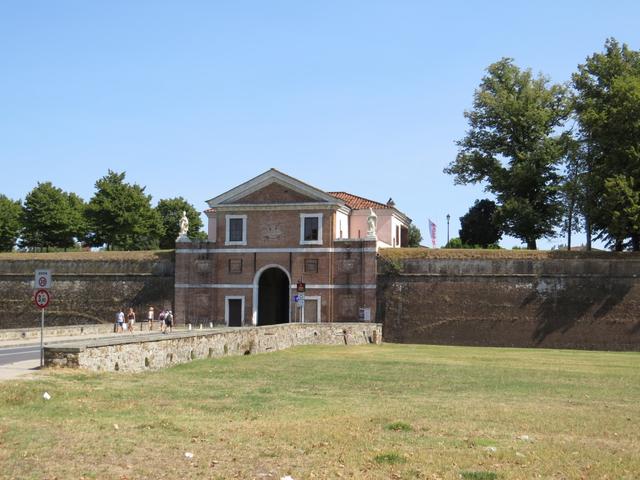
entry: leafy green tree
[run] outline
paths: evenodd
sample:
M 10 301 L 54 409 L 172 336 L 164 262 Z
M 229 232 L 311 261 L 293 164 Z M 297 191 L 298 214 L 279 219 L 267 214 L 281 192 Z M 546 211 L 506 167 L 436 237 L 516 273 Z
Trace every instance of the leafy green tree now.
M 83 214 L 77 210 L 82 201 L 77 195 L 67 193 L 57 187 L 53 186 L 51 182 L 40 183 L 26 196 L 23 207 L 22 214 L 23 229 L 20 242 L 22 246 L 33 248 L 39 247 L 48 249 L 51 247 L 66 248 L 74 246 L 77 238 L 81 237 L 82 231 L 79 218 Z
M 636 236 L 640 234 L 640 192 L 633 177 L 627 177 L 623 175 L 616 175 L 605 180 L 605 191 L 603 197 L 603 206 L 609 212 L 610 220 L 608 223 L 608 231 L 614 242 L 614 247 L 616 251 L 622 251 L 624 244 L 624 240 L 630 236 Z
M 597 232 L 599 237 L 608 237 L 618 244 L 620 240 L 619 224 L 611 225 L 615 220 L 608 210 L 608 205 L 604 200 L 608 180 L 620 175 L 634 178 L 633 188 L 640 186 L 640 52 L 632 50 L 625 44 L 620 45 L 614 38 L 606 40 L 604 53 L 596 53 L 586 59 L 585 63 L 578 66 L 578 70 L 572 77 L 575 93 L 574 104 L 580 132 L 580 141 L 588 155 L 588 195 L 586 199 L 588 228 L 587 233 L 592 229 Z M 627 234 L 631 239 L 634 250 L 640 250 L 640 234 L 630 230 Z M 631 226 L 633 222 L 629 219 L 626 224 Z M 632 184 L 627 181 L 627 188 Z
M 591 226 L 590 221 L 591 217 L 590 192 L 590 171 L 589 152 L 584 143 L 571 138 L 565 164 L 563 180 L 560 191 L 560 197 L 563 208 L 563 217 L 561 229 L 567 236 L 566 250 L 571 250 L 572 244 L 572 235 L 583 230 L 586 232 L 587 242 L 587 250 L 591 250 Z
M 85 201 L 75 193 L 71 192 L 66 194 L 68 203 L 70 208 L 70 223 L 77 239 L 81 241 L 86 238 L 88 231 L 88 226 L 86 216 L 86 211 L 87 205 Z
M 189 204 L 183 197 L 178 197 L 171 199 L 163 199 L 158 202 L 156 209 L 161 218 L 164 229 L 164 233 L 160 240 L 160 248 L 167 249 L 174 248 L 176 239 L 179 234 L 179 223 L 184 210 L 189 221 L 189 228 L 187 234 L 189 238 L 203 238 L 204 232 L 200 231 L 203 226 L 200 215 L 193 205 Z
M 449 242 L 442 248 L 453 249 L 457 249 L 470 248 L 469 245 L 463 243 L 461 239 L 458 237 L 454 237 L 449 240 Z
M 22 210 L 20 201 L 14 201 L 2 194 L 0 194 L 0 251 L 11 251 L 13 248 L 20 233 L 21 225 L 20 219 Z
M 486 190 L 495 194 L 498 206 L 496 217 L 504 232 L 524 241 L 529 249 L 535 249 L 537 239 L 554 235 L 554 230 L 561 218 L 561 207 L 558 194 L 560 179 L 557 169 L 568 148 L 565 136 L 556 134 L 557 129 L 562 126 L 570 111 L 566 89 L 559 85 L 549 85 L 548 79 L 543 76 L 534 77 L 530 70 L 521 71 L 511 59 L 505 58 L 487 67 L 487 73 L 474 95 L 473 109 L 464 113 L 471 127 L 465 137 L 457 143 L 459 150 L 456 159 L 445 169 L 445 173 L 454 175 L 456 184 L 486 182 Z
M 408 247 L 419 247 L 423 238 L 419 229 L 414 223 L 409 225 L 408 232 Z
M 464 244 L 471 245 L 478 245 L 484 248 L 498 243 L 502 235 L 500 227 L 496 221 L 496 213 L 497 207 L 494 201 L 486 199 L 481 200 L 476 200 L 474 204 L 464 216 L 460 218 L 461 228 L 459 231 L 460 239 Z
M 106 244 L 108 249 L 139 250 L 157 248 L 160 238 L 165 231 L 160 217 L 157 211 L 151 207 L 151 196 L 144 193 L 145 188 L 135 184 L 131 185 L 125 182 L 125 172 L 119 173 L 109 170 L 107 175 L 98 180 L 95 185 L 96 191 L 87 206 L 86 211 L 89 232 L 88 239 L 92 245 L 99 246 Z

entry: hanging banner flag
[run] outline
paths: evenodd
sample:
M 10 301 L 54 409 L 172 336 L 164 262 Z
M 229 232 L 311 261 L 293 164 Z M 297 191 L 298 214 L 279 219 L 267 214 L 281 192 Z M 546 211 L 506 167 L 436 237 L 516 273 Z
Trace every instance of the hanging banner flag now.
M 436 224 L 434 223 L 429 219 L 428 221 L 430 234 L 433 248 L 436 248 Z

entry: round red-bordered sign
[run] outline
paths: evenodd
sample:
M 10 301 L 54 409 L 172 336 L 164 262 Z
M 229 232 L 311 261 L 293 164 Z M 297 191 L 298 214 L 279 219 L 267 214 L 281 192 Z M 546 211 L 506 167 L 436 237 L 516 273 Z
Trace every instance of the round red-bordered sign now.
M 42 289 L 35 291 L 34 297 L 34 301 L 37 306 L 42 309 L 46 308 L 48 305 L 50 301 L 50 296 L 48 291 L 43 289 Z

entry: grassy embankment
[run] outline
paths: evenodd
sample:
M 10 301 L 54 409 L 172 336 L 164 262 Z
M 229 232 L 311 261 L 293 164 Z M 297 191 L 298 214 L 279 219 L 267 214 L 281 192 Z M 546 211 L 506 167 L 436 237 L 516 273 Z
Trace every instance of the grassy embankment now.
M 640 355 L 631 353 L 386 345 L 357 347 L 305 347 L 264 355 L 198 361 L 159 372 L 132 375 L 52 372 L 37 380 L 0 383 L 0 478 L 113 478 L 118 479 L 151 478 L 278 479 L 287 474 L 298 480 L 348 478 L 395 479 L 638 478 L 640 467 Z M 47 401 L 42 396 L 46 390 L 53 397 Z
M 551 250 L 518 250 L 496 249 L 439 249 L 417 248 L 388 248 L 379 250 L 380 256 L 389 260 L 418 259 L 459 259 L 518 260 L 575 259 L 640 259 L 640 252 L 583 251 Z
M 124 261 L 128 260 L 135 261 L 140 261 L 157 260 L 169 258 L 174 255 L 174 250 L 154 250 L 150 251 L 103 251 L 93 252 L 87 251 L 26 253 L 20 252 L 0 253 L 0 261 L 17 261 L 21 260 L 30 261 L 56 261 L 60 260 L 69 261 Z

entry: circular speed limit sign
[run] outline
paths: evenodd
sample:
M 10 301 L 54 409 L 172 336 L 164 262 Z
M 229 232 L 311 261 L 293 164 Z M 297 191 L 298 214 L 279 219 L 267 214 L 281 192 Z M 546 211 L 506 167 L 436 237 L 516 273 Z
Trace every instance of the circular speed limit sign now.
M 35 291 L 34 300 L 35 304 L 40 308 L 43 309 L 47 307 L 50 301 L 50 296 L 48 291 L 43 289 L 42 289 Z

